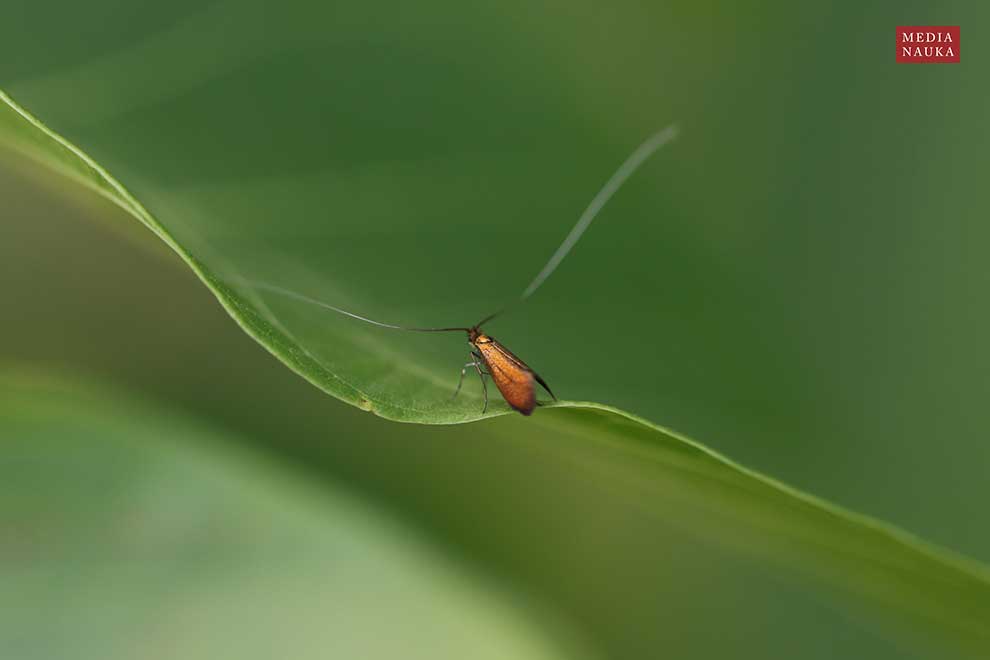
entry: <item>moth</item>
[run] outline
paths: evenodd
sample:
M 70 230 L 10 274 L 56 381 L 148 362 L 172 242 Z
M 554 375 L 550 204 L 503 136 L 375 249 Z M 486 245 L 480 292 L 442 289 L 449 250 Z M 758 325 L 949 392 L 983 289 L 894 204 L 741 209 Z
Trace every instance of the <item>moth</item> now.
M 485 376 L 490 376 L 504 399 L 512 408 L 526 416 L 530 415 L 537 404 L 535 393 L 535 383 L 539 383 L 555 401 L 555 396 L 541 376 L 494 338 L 481 332 L 480 324 L 467 330 L 469 343 L 472 347 L 471 354 L 473 359 L 462 368 L 461 375 L 454 397 L 459 393 L 467 368 L 475 367 L 480 376 L 485 397 L 485 403 L 482 414 L 486 413 L 488 400 Z
M 469 327 L 422 328 L 402 326 L 380 322 L 272 284 L 239 279 L 239 283 L 248 285 L 256 289 L 266 290 L 326 308 L 346 316 L 380 327 L 413 332 L 465 332 L 470 349 L 470 361 L 463 366 L 458 383 L 452 398 L 456 398 L 462 388 L 466 372 L 472 368 L 479 374 L 484 394 L 483 415 L 488 411 L 488 391 L 486 377 L 491 379 L 508 405 L 525 416 L 530 415 L 539 403 L 536 398 L 536 384 L 540 385 L 555 401 L 555 396 L 543 378 L 496 339 L 482 331 L 482 326 L 507 311 L 507 306 Z M 633 173 L 654 153 L 677 136 L 677 125 L 671 125 L 649 137 L 634 150 L 613 174 L 591 201 L 570 232 L 545 265 L 523 292 L 512 304 L 522 303 L 535 292 L 560 264 L 607 202 Z

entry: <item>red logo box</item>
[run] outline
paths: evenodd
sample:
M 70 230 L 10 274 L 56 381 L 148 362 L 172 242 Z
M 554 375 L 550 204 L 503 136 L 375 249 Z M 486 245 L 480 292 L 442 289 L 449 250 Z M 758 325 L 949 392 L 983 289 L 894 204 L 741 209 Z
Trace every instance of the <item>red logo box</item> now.
M 960 26 L 896 26 L 896 63 L 960 63 Z

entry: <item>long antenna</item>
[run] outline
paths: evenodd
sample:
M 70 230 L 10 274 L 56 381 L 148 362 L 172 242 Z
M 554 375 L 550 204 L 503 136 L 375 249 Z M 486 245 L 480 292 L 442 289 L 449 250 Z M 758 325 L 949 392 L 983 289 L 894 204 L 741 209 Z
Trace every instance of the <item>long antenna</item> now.
M 520 303 L 532 295 L 558 267 L 605 205 L 637 169 L 652 155 L 662 147 L 677 137 L 679 130 L 677 124 L 671 124 L 648 138 L 634 150 L 593 198 L 570 232 L 543 268 L 515 301 L 479 322 L 476 326 L 480 326 L 501 314 L 511 305 Z
M 570 232 L 543 268 L 523 292 L 518 299 L 475 324 L 474 329 L 500 315 L 512 305 L 520 303 L 530 297 L 558 267 L 608 201 L 634 172 L 653 154 L 677 136 L 678 128 L 676 124 L 672 124 L 646 139 L 620 166 L 591 201 Z M 235 282 L 246 285 L 258 290 L 265 290 L 318 306 L 379 327 L 416 332 L 471 332 L 471 328 L 459 327 L 437 328 L 416 328 L 385 323 L 361 316 L 317 299 L 271 284 L 236 277 Z
M 377 326 L 392 329 L 419 332 L 469 332 L 469 328 L 462 327 L 440 328 L 420 328 L 400 326 L 386 323 L 367 318 L 332 305 L 320 300 L 271 284 L 240 278 L 236 278 L 235 282 L 246 285 L 258 290 L 265 290 L 331 310 L 346 316 Z

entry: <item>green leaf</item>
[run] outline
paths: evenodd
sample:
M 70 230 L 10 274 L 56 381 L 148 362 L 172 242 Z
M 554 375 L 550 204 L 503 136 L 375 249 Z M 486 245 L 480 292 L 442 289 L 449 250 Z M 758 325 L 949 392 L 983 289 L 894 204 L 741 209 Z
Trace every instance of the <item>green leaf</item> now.
M 242 328 L 292 369 L 331 395 L 390 419 L 423 423 L 455 423 L 481 418 L 480 393 L 466 394 L 455 401 L 451 397 L 460 363 L 444 367 L 429 350 L 437 338 L 407 337 L 395 331 L 382 330 L 330 312 L 317 304 L 299 299 L 305 291 L 332 289 L 330 281 L 310 278 L 308 287 L 297 278 L 307 278 L 303 260 L 283 261 L 264 228 L 252 238 L 250 230 L 237 232 L 236 254 L 247 262 L 238 265 L 228 254 L 215 253 L 202 242 L 203 230 L 218 232 L 212 219 L 200 216 L 203 226 L 186 226 L 185 238 L 201 250 L 190 249 L 146 209 L 127 189 L 89 156 L 44 125 L 0 90 L 0 138 L 8 145 L 88 187 L 129 212 L 172 248 L 197 274 Z M 491 415 L 509 413 L 508 405 L 494 399 L 489 406 Z M 323 222 L 317 226 L 327 232 L 323 239 L 348 229 Z M 288 295 L 270 292 L 273 285 L 285 290 Z M 231 210 L 245 201 L 231 199 Z M 235 220 L 244 220 L 238 210 Z
M 468 571 L 371 507 L 243 450 L 243 441 L 177 414 L 81 382 L 6 371 L 0 372 L 0 518 L 5 532 L 0 536 L 0 648 L 6 658 L 238 657 L 495 658 L 561 658 L 582 655 L 576 647 L 550 635 L 550 620 L 529 602 Z
M 244 26 L 218 41 L 204 37 L 229 24 L 223 6 L 170 18 L 165 29 L 136 22 L 117 42 L 83 58 L 15 45 L 46 65 L 28 66 L 11 79 L 15 95 L 59 131 L 55 134 L 5 96 L 0 119 L 0 140 L 84 183 L 134 215 L 181 255 L 245 330 L 295 371 L 336 397 L 390 419 L 433 424 L 479 419 L 482 395 L 475 382 L 455 403 L 448 400 L 467 350 L 456 336 L 407 335 L 369 326 L 270 290 L 271 285 L 395 324 L 426 326 L 470 324 L 518 294 L 610 170 L 644 134 L 680 116 L 660 102 L 633 117 L 634 99 L 624 96 L 602 126 L 593 106 L 612 70 L 598 66 L 597 86 L 580 84 L 599 61 L 527 59 L 543 42 L 538 24 L 557 25 L 554 12 L 538 9 L 527 26 L 484 15 L 447 30 L 450 6 L 427 3 L 408 14 L 399 11 L 383 24 L 373 9 L 342 8 L 339 15 L 312 17 L 297 7 L 271 18 L 244 11 Z M 987 571 L 876 523 L 797 493 L 656 426 L 600 404 L 566 402 L 529 420 L 505 419 L 473 433 L 550 447 L 593 486 L 618 493 L 622 515 L 688 532 L 770 568 L 804 576 L 899 624 L 896 639 L 909 626 L 936 640 L 941 650 L 986 654 Z M 643 346 L 666 345 L 664 329 L 682 322 L 696 334 L 733 314 L 706 315 L 705 287 L 678 287 L 704 269 L 717 270 L 722 225 L 708 226 L 696 254 L 674 255 L 656 250 L 665 237 L 660 220 L 683 210 L 668 203 L 662 183 L 680 161 L 663 161 L 623 192 L 638 202 L 617 208 L 594 242 L 583 244 L 529 307 L 499 321 L 495 334 L 545 376 L 558 395 L 615 401 L 661 419 L 662 403 L 654 400 L 657 361 L 640 362 Z M 743 338 L 757 345 L 766 325 L 756 312 Z M 725 365 L 749 366 L 736 352 L 718 356 Z M 704 387 L 719 375 L 700 370 L 693 385 Z M 648 602 L 655 581 L 645 580 L 636 602 Z M 799 407 L 790 401 L 759 402 L 770 410 Z M 674 311 L 664 306 L 679 295 L 692 299 Z M 585 52 L 586 40 L 576 39 L 569 53 Z M 659 276 L 657 262 L 670 262 L 667 279 Z M 571 564 L 562 584 L 584 567 Z M 608 575 L 589 580 L 608 590 Z M 509 412 L 495 400 L 490 415 Z M 630 83 L 637 94 L 645 77 Z

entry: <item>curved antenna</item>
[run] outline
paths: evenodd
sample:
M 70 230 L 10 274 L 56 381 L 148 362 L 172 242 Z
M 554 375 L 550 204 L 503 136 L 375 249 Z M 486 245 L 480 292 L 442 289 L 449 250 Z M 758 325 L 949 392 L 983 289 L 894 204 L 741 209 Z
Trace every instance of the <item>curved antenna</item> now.
M 460 327 L 444 328 L 420 328 L 400 326 L 376 321 L 342 309 L 317 299 L 274 285 L 245 279 L 238 278 L 232 282 L 249 286 L 255 289 L 273 292 L 294 299 L 312 304 L 364 322 L 380 327 L 399 330 L 419 332 L 470 332 L 469 328 Z
M 633 151 L 608 180 L 591 201 L 570 232 L 543 268 L 517 299 L 476 323 L 473 327 L 423 328 L 407 327 L 385 323 L 361 316 L 317 299 L 271 284 L 239 278 L 233 281 L 261 290 L 265 290 L 321 307 L 352 318 L 383 328 L 417 332 L 471 332 L 505 312 L 508 308 L 525 300 L 533 294 L 556 269 L 581 237 L 591 223 L 610 199 L 642 164 L 659 149 L 677 137 L 679 130 L 677 124 L 671 124 L 648 138 Z
M 518 299 L 477 323 L 476 328 L 500 315 L 512 305 L 520 303 L 530 297 L 558 267 L 608 201 L 646 160 L 662 147 L 677 137 L 679 130 L 677 124 L 671 124 L 648 138 L 635 149 L 612 175 L 591 201 L 570 232 L 545 265 L 523 292 Z
M 654 153 L 677 136 L 678 128 L 675 123 L 654 134 L 642 143 L 622 164 L 591 201 L 570 232 L 546 264 L 520 296 L 519 301 L 523 301 L 533 294 L 554 271 L 574 246 L 604 206 L 634 172 Z
M 477 329 L 501 314 L 507 309 L 504 307 L 496 312 L 489 315 L 480 321 L 473 325 L 476 330 Z

